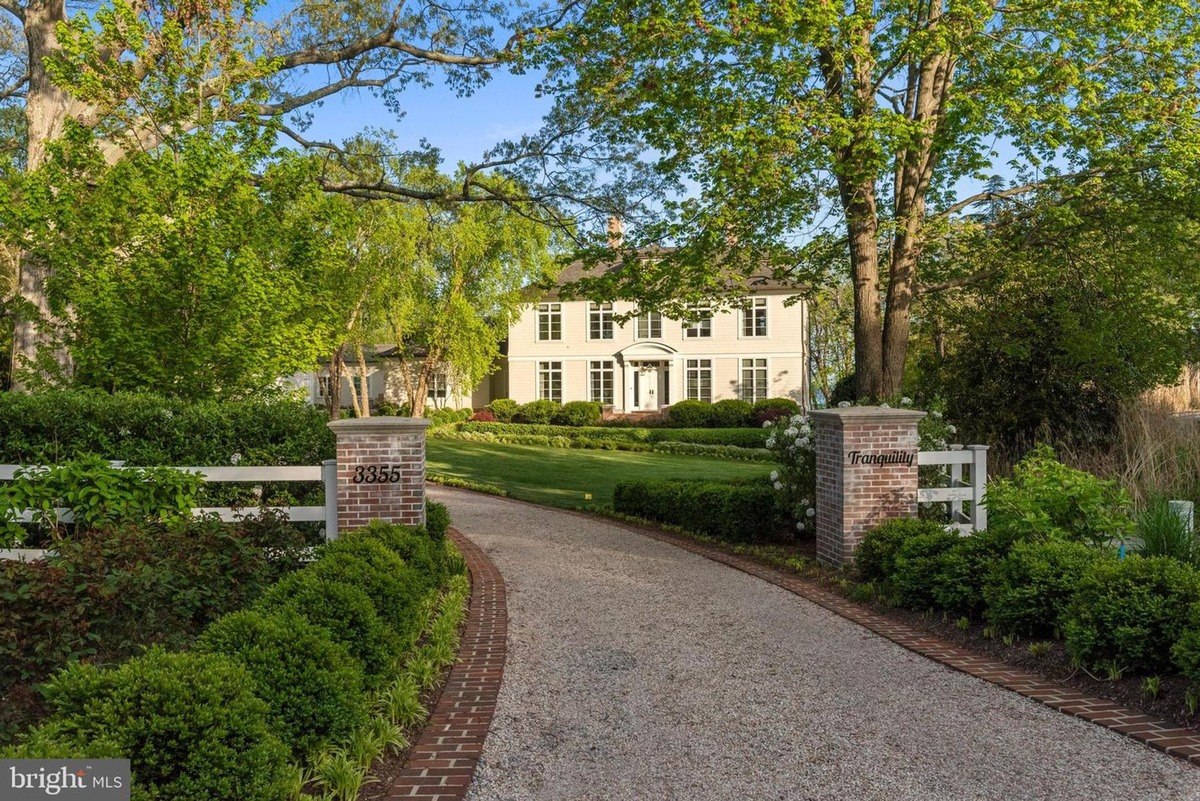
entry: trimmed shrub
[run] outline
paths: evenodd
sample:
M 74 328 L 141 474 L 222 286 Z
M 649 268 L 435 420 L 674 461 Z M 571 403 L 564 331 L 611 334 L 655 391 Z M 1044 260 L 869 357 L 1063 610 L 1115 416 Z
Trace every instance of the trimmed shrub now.
M 1160 557 L 1146 558 L 1134 555 L 1121 560 L 1101 560 L 1094 562 L 1084 574 L 1066 612 L 1062 628 L 1068 651 L 1086 667 L 1114 666 L 1121 671 L 1160 673 L 1170 668 L 1172 646 L 1179 640 L 1188 623 L 1192 606 L 1200 600 L 1200 572 L 1171 558 Z
M 715 428 L 735 428 L 752 426 L 754 422 L 754 406 L 746 401 L 738 399 L 725 399 L 713 403 L 711 409 L 711 419 L 710 424 Z
M 620 482 L 614 490 L 614 509 L 622 514 L 677 525 L 688 530 L 734 542 L 749 541 L 757 529 L 773 529 L 779 525 L 774 518 L 774 502 L 772 489 L 764 484 L 735 484 L 699 481 L 647 481 Z
M 507 441 L 511 438 L 543 437 L 569 440 L 568 444 L 583 443 L 582 447 L 621 449 L 621 443 L 650 445 L 671 442 L 759 449 L 764 448 L 769 431 L 756 428 L 649 428 L 600 426 L 575 428 L 566 426 L 488 423 L 467 422 L 459 426 L 456 435 L 494 435 L 496 441 Z
M 885 522 L 867 533 L 855 553 L 855 565 L 859 575 L 863 581 L 877 581 L 881 582 L 889 580 L 895 571 L 895 558 L 900 549 L 907 540 L 918 535 L 937 534 L 945 529 L 942 525 L 933 521 L 907 518 L 896 518 Z
M 794 400 L 787 398 L 767 398 L 754 403 L 753 407 L 754 421 L 756 425 L 761 426 L 767 423 L 771 423 L 780 418 L 793 416 L 801 413 L 800 405 Z
M 426 501 L 426 530 L 429 536 L 436 541 L 443 540 L 450 526 L 450 517 L 447 506 L 438 502 Z
M 938 608 L 973 615 L 982 611 L 984 604 L 983 585 L 986 578 L 998 562 L 1007 556 L 1013 545 L 1012 540 L 1004 533 L 986 530 L 967 536 L 958 535 L 958 541 L 942 558 L 932 591 L 934 603 Z
M 224 656 L 191 652 L 171 653 L 156 648 L 111 670 L 76 664 L 59 673 L 43 689 L 53 714 L 33 738 L 38 750 L 58 756 L 94 756 L 95 752 L 120 754 L 131 760 L 134 785 L 148 797 L 186 801 L 284 801 L 288 750 L 271 731 L 267 704 L 252 693 L 252 676 L 237 662 Z
M 1115 560 L 1115 555 L 1108 551 L 1076 542 L 1049 540 L 1021 542 L 1014 545 L 1007 557 L 996 563 L 985 579 L 983 589 L 987 621 L 1002 631 L 1025 637 L 1055 636 L 1060 632 L 1063 615 L 1083 575 L 1099 560 Z
M 1188 621 L 1179 639 L 1172 648 L 1172 661 L 1182 674 L 1194 683 L 1200 683 L 1200 604 L 1195 604 L 1190 611 Z
M 555 414 L 552 420 L 555 424 L 575 427 L 590 426 L 595 426 L 599 424 L 602 418 L 602 404 L 586 401 L 572 401 L 565 404 Z
M 947 557 L 960 540 L 959 535 L 944 530 L 908 537 L 895 554 L 893 571 L 890 583 L 898 603 L 907 607 L 920 610 L 935 608 L 937 604 L 935 593 Z
M 830 395 L 825 404 L 830 407 L 835 407 L 844 402 L 854 404 L 857 400 L 857 383 L 856 374 L 852 371 L 839 379 L 833 387 Z
M 377 687 L 382 679 L 393 671 L 394 662 L 401 650 L 398 638 L 380 619 L 371 598 L 362 590 L 348 584 L 321 579 L 308 569 L 288 577 L 272 588 L 252 607 L 257 611 L 268 613 L 283 611 L 295 612 L 313 624 L 327 629 L 333 640 L 343 645 L 362 667 L 369 688 Z
M 1130 514 L 1130 499 L 1115 481 L 1104 480 L 1084 471 L 1073 469 L 1059 462 L 1053 449 L 1040 445 L 1017 464 L 1010 479 L 1000 479 L 989 482 L 986 497 L 989 513 L 989 528 L 1011 534 L 1014 539 L 1023 538 L 1043 539 L 1056 538 L 1082 541 L 1097 545 L 1129 536 L 1135 527 Z
M 231 400 L 191 403 L 145 394 L 73 390 L 40 392 L 32 394 L 6 393 L 0 395 L 0 462 L 21 464 L 58 462 L 88 454 L 140 466 L 230 464 L 235 453 L 244 465 L 318 464 L 335 456 L 334 440 L 325 411 L 303 402 L 285 399 Z
M 473 410 L 469 409 L 442 409 L 434 410 L 426 409 L 425 417 L 429 420 L 431 429 L 463 422 L 469 420 L 473 414 Z
M 520 406 L 517 402 L 507 398 L 494 400 L 485 407 L 495 418 L 498 422 L 512 422 L 519 412 Z
M 474 413 L 469 420 L 471 422 L 496 422 L 497 420 L 494 414 L 486 409 L 484 409 Z
M 712 404 L 697 400 L 683 400 L 671 405 L 667 410 L 666 415 L 671 426 L 683 428 L 697 428 L 710 427 L 713 421 Z
M 234 659 L 246 668 L 254 694 L 267 703 L 277 733 L 296 758 L 302 758 L 331 741 L 337 741 L 366 723 L 369 713 L 361 668 L 342 646 L 334 642 L 327 631 L 290 612 L 267 615 L 252 611 L 242 611 L 223 617 L 208 628 L 197 643 L 197 652 L 221 654 Z
M 542 425 L 550 424 L 560 408 L 560 404 L 550 400 L 537 400 L 522 405 L 513 418 L 515 422 Z
M 424 575 L 432 577 L 435 581 L 445 574 L 444 553 L 444 544 L 440 539 L 436 540 L 422 528 L 373 521 L 367 526 L 347 532 L 339 541 L 369 540 L 380 543 L 401 558 L 404 562 Z
M 423 602 L 428 593 L 436 586 L 436 576 L 424 575 L 404 562 L 400 557 L 378 542 L 369 540 L 348 541 L 336 551 L 327 552 L 307 570 L 320 580 L 341 583 L 362 590 L 370 599 L 381 623 L 395 633 L 401 647 L 406 648 L 417 639 L 424 622 L 420 617 Z

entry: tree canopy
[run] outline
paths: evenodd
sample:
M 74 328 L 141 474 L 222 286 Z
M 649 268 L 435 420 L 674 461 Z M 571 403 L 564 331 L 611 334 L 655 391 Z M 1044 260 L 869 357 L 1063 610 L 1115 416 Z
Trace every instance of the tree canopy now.
M 1178 196 L 1195 190 L 1200 12 L 1194 0 L 1151 0 L 1129 4 L 1104 0 L 896 0 L 784 3 L 707 0 L 596 0 L 579 7 L 560 30 L 547 34 L 531 58 L 551 71 L 545 87 L 559 98 L 559 113 L 587 120 L 590 135 L 650 153 L 646 168 L 685 193 L 665 198 L 659 218 L 629 232 L 629 246 L 674 238 L 685 246 L 661 262 L 583 282 L 584 291 L 643 300 L 652 305 L 720 292 L 765 265 L 805 286 L 848 272 L 855 291 L 855 364 L 860 396 L 883 397 L 900 391 L 915 299 L 926 290 L 921 260 L 931 239 L 980 201 L 1011 199 L 1093 177 L 1156 173 L 1160 190 Z M 993 181 L 1005 158 L 1012 181 Z

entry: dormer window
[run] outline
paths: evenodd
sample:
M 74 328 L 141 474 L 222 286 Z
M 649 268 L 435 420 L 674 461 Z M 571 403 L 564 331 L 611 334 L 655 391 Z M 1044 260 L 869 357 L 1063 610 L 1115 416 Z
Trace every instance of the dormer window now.
M 636 316 L 636 338 L 641 339 L 658 339 L 662 337 L 662 318 L 661 314 L 654 312 L 647 312 Z

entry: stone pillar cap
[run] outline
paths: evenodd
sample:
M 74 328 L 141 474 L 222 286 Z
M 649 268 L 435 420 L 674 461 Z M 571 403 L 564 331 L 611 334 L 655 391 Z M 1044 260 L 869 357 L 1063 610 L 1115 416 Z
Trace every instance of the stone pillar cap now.
M 352 418 L 330 421 L 327 425 L 337 434 L 380 434 L 422 431 L 430 425 L 430 420 L 423 418 L 375 416 L 362 418 Z
M 851 406 L 844 407 L 814 410 L 809 412 L 810 416 L 819 421 L 843 426 L 849 423 L 915 423 L 926 416 L 926 412 L 912 409 L 876 406 Z

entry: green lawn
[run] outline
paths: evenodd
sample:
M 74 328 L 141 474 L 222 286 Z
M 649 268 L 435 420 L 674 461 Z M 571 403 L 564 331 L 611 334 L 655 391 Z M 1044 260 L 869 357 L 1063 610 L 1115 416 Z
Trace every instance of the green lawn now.
M 730 461 L 702 457 L 645 452 L 609 451 L 473 442 L 432 438 L 427 441 L 427 468 L 431 472 L 494 485 L 506 490 L 512 497 L 539 503 L 570 508 L 593 505 L 611 505 L 615 485 L 621 480 L 672 478 L 708 478 L 718 480 L 751 478 L 768 475 L 772 467 L 768 464 Z

